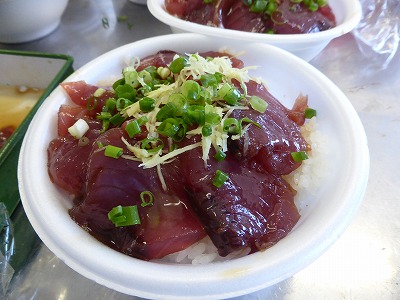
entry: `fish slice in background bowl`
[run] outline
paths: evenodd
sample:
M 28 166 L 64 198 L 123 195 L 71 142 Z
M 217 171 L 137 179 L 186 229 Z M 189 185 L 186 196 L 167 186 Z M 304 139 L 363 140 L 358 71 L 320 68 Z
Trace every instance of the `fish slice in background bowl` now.
M 144 58 L 164 50 L 190 54 L 194 61 L 202 61 L 196 54 L 212 51 L 224 51 L 235 55 L 249 67 L 248 73 L 254 78 L 261 78 L 269 92 L 287 107 L 292 107 L 299 94 L 307 95 L 309 106 L 318 111 L 317 122 L 311 131 L 318 134 L 311 146 L 318 155 L 311 155 L 309 168 L 313 168 L 317 175 L 307 184 L 299 186 L 300 177 L 309 174 L 305 168 L 299 178 L 293 178 L 293 188 L 298 190 L 294 200 L 300 215 L 291 231 L 273 245 L 257 244 L 260 250 L 237 257 L 229 256 L 196 264 L 179 260 L 173 253 L 166 257 L 147 260 L 135 246 L 140 240 L 125 240 L 134 251 L 122 253 L 114 249 L 95 233 L 105 228 L 111 232 L 123 232 L 131 225 L 132 230 L 140 230 L 140 226 L 162 226 L 157 218 L 148 221 L 146 214 L 163 196 L 151 198 L 145 193 L 145 200 L 137 205 L 141 224 L 127 225 L 114 210 L 108 218 L 103 211 L 102 222 L 93 227 L 91 214 L 79 225 L 71 219 L 70 212 L 74 205 L 90 211 L 90 205 L 97 201 L 96 197 L 92 197 L 93 202 L 88 202 L 90 186 L 82 198 L 73 200 L 70 194 L 53 183 L 49 177 L 48 162 L 48 148 L 51 141 L 57 137 L 57 115 L 61 104 L 73 105 L 62 87 L 56 88 L 43 104 L 34 118 L 24 140 L 19 162 L 18 175 L 21 199 L 29 219 L 41 239 L 64 262 L 79 273 L 101 284 L 126 294 L 153 299 L 218 299 L 239 296 L 265 288 L 291 276 L 309 264 L 326 251 L 344 231 L 361 203 L 368 178 L 369 158 L 367 142 L 363 127 L 354 109 L 344 94 L 324 75 L 304 61 L 289 53 L 276 47 L 260 43 L 250 43 L 244 44 L 239 41 L 188 33 L 154 37 L 123 46 L 101 56 L 84 66 L 67 78 L 65 82 L 85 82 L 90 85 L 106 87 L 121 78 L 121 71 L 126 68 L 133 58 L 141 58 L 142 65 L 148 61 Z M 96 157 L 104 160 L 103 152 L 107 139 L 94 144 Z M 117 150 L 110 166 L 124 165 L 124 160 L 132 159 L 131 155 L 120 157 Z M 217 194 L 219 189 L 229 188 L 232 181 L 228 179 L 208 188 Z M 152 187 L 146 186 L 146 175 L 140 175 L 135 180 L 143 185 L 143 191 L 152 191 Z M 161 165 L 161 170 L 165 171 L 177 161 L 172 159 Z M 201 211 L 196 218 L 205 229 L 211 225 L 205 223 Z M 133 178 L 134 172 L 145 174 L 143 169 L 136 169 L 122 178 Z M 101 198 L 111 183 L 107 182 L 97 195 Z M 245 119 L 242 124 L 249 122 L 251 130 L 256 130 L 257 123 Z M 158 177 L 152 175 L 147 181 L 158 183 Z M 122 176 L 111 176 L 112 185 L 119 185 L 114 179 Z M 181 176 L 180 183 L 188 182 L 189 178 Z M 95 89 L 97 96 L 104 95 L 104 91 Z M 194 202 L 189 202 L 195 212 L 198 208 Z M 242 176 L 243 181 L 249 181 L 251 177 Z M 130 180 L 124 183 L 119 190 L 123 190 Z M 254 178 L 254 186 L 261 184 Z M 185 201 L 182 197 L 175 205 Z M 114 222 L 121 231 L 114 229 Z M 182 143 L 177 149 L 185 149 Z M 182 231 L 180 227 L 176 227 L 177 232 Z M 230 174 L 233 181 L 234 171 Z M 165 183 L 169 180 L 165 174 Z M 194 177 L 202 175 L 193 173 Z M 93 166 L 94 160 L 88 163 Z
M 358 0 L 329 0 L 328 3 L 336 20 L 336 26 L 322 31 L 303 34 L 260 33 L 221 28 L 221 25 L 215 26 L 204 25 L 193 22 L 187 21 L 169 13 L 166 9 L 166 2 L 175 2 L 180 6 L 176 10 L 184 10 L 182 6 L 189 6 L 193 7 L 195 3 L 203 2 L 201 0 L 197 0 L 193 2 L 189 1 L 148 0 L 147 4 L 150 12 L 158 19 L 162 22 L 170 26 L 173 32 L 177 33 L 182 32 L 190 32 L 213 36 L 221 38 L 229 38 L 243 41 L 247 43 L 254 42 L 265 43 L 279 47 L 292 53 L 307 61 L 309 61 L 321 52 L 331 40 L 347 33 L 354 29 L 359 22 L 362 14 L 361 6 Z M 225 5 L 232 6 L 242 2 L 226 0 L 221 2 L 223 7 Z M 218 17 L 213 17 L 218 19 L 227 14 L 218 12 Z M 293 25 L 294 28 L 301 27 L 303 23 L 299 21 L 299 25 Z M 289 5 L 299 5 L 297 1 L 292 1 Z M 275 13 L 280 13 L 278 9 Z M 248 24 L 255 20 L 247 22 Z M 263 2 L 261 1 L 252 1 L 255 2 Z M 224 8 L 227 12 L 229 9 Z M 237 22 L 241 21 L 238 18 Z M 246 21 L 241 22 L 246 23 Z

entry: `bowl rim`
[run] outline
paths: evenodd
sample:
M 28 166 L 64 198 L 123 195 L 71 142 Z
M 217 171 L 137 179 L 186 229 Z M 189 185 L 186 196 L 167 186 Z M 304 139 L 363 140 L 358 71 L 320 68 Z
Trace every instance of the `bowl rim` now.
M 284 43 L 288 45 L 292 45 L 300 43 L 315 42 L 327 39 L 331 39 L 349 32 L 354 29 L 361 19 L 362 15 L 362 10 L 360 2 L 357 0 L 339 0 L 346 8 L 344 19 L 340 24 L 331 29 L 315 33 L 305 34 L 291 34 L 271 35 L 219 28 L 198 24 L 180 19 L 168 13 L 165 9 L 164 0 L 148 0 L 147 3 L 148 8 L 152 15 L 162 22 L 172 27 L 181 29 L 181 30 L 215 36 L 225 37 L 229 36 L 231 38 L 261 42 L 273 43 Z
M 254 43 L 251 46 L 276 55 L 285 63 L 289 62 L 297 64 L 303 71 L 317 77 L 322 86 L 337 96 L 337 105 L 343 108 L 347 117 L 352 120 L 352 126 L 347 133 L 354 146 L 351 150 L 353 167 L 349 172 L 359 176 L 350 176 L 346 186 L 340 193 L 342 197 L 336 210 L 306 243 L 283 256 L 280 251 L 290 244 L 290 238 L 283 239 L 268 252 L 260 252 L 241 258 L 222 263 L 216 263 L 199 266 L 170 264 L 142 261 L 117 252 L 100 243 L 83 230 L 70 219 L 61 203 L 51 203 L 55 208 L 55 215 L 43 215 L 43 202 L 31 197 L 43 193 L 38 191 L 40 183 L 32 174 L 36 174 L 38 168 L 46 168 L 46 164 L 37 159 L 28 159 L 32 154 L 40 152 L 44 142 L 49 141 L 44 137 L 35 135 L 36 128 L 47 128 L 49 124 L 43 124 L 42 116 L 48 114 L 57 99 L 64 104 L 66 98 L 60 87 L 56 88 L 40 108 L 32 121 L 22 145 L 18 168 L 18 176 L 21 199 L 28 217 L 35 230 L 48 248 L 75 271 L 105 286 L 124 293 L 147 298 L 164 299 L 169 297 L 175 299 L 185 299 L 188 293 L 195 291 L 196 295 L 191 295 L 191 299 L 207 299 L 232 297 L 250 293 L 276 283 L 296 273 L 321 255 L 343 232 L 359 207 L 367 184 L 369 165 L 369 157 L 366 136 L 357 114 L 347 98 L 329 79 L 314 67 L 297 57 L 285 51 L 270 45 Z M 155 37 L 146 39 L 122 46 L 104 54 L 85 65 L 68 77 L 66 81 L 83 79 L 91 70 L 108 60 L 119 59 L 129 51 L 146 47 L 161 50 L 167 45 L 179 45 L 183 42 L 191 43 L 190 47 L 206 42 L 220 45 L 223 40 L 192 33 L 183 33 Z M 90 253 L 67 241 L 71 237 L 92 248 Z M 262 260 L 265 264 L 266 256 L 268 265 L 275 273 L 274 278 L 264 272 Z M 261 277 L 257 282 L 250 282 L 244 279 L 249 275 Z M 143 274 L 135 274 L 124 266 L 134 266 L 136 270 L 141 270 Z M 178 291 L 174 291 L 171 283 L 178 283 L 182 288 Z M 299 228 L 298 234 L 307 230 L 307 224 Z M 288 265 L 284 263 L 296 257 L 301 257 Z M 53 226 L 57 222 L 61 222 L 61 227 L 56 230 Z M 110 266 L 110 258 L 117 264 Z M 63 198 L 67 196 L 61 193 L 59 197 Z M 167 279 L 160 274 L 168 274 Z M 60 237 L 59 229 L 64 230 Z M 99 261 L 99 257 L 107 259 Z

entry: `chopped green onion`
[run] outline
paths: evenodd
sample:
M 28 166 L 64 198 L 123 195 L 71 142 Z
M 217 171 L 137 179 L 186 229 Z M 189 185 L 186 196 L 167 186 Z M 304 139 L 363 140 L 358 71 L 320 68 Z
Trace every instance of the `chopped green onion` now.
M 175 117 L 175 116 L 177 109 L 176 105 L 174 103 L 170 102 L 167 103 L 167 104 L 161 107 L 156 116 L 156 120 L 160 122 L 164 121 L 165 119 Z
M 111 145 L 107 145 L 105 148 L 105 153 L 104 151 L 105 156 L 117 159 L 118 158 L 123 154 L 123 150 L 122 148 Z
M 222 85 L 218 91 L 218 96 L 222 98 L 232 89 L 231 85 L 230 85 L 227 83 L 226 83 Z
M 296 162 L 300 162 L 304 160 L 308 159 L 308 156 L 306 152 L 304 151 L 300 151 L 298 152 L 291 152 L 291 155 L 294 161 Z
M 130 206 L 123 206 L 119 205 L 111 209 L 108 214 L 108 218 L 116 227 L 127 226 L 137 225 L 140 224 L 140 219 L 137 206 L 136 205 Z
M 94 93 L 93 96 L 95 97 L 99 97 L 103 95 L 105 91 L 106 90 L 102 88 L 98 88 Z
M 205 116 L 205 122 L 210 124 L 215 125 L 219 124 L 221 120 L 221 117 L 216 113 L 206 113 Z
M 125 84 L 125 80 L 126 79 L 123 78 L 119 79 L 113 83 L 112 87 L 114 91 L 115 91 L 118 86 L 120 85 L 124 85 Z
M 195 81 L 191 80 L 188 80 L 184 82 L 182 86 L 182 93 L 188 100 L 192 100 L 196 101 L 199 97 L 199 96 L 201 89 L 200 85 Z
M 94 97 L 90 97 L 92 98 L 89 98 L 86 105 L 86 109 L 90 111 L 95 109 L 97 105 L 97 99 Z
M 310 108 L 306 108 L 304 113 L 304 117 L 307 119 L 311 119 L 313 117 L 317 115 L 317 111 L 314 109 Z
M 239 90 L 235 88 L 231 88 L 223 97 L 224 100 L 230 105 L 236 105 L 240 98 L 241 98 L 241 94 Z
M 319 7 L 318 4 L 313 1 L 311 1 L 309 7 L 308 5 L 309 10 L 313 12 L 318 10 Z
M 140 126 L 146 124 L 144 123 L 148 122 L 148 118 L 145 116 L 140 117 L 142 118 L 137 119 L 137 121 Z
M 133 120 L 126 125 L 125 130 L 128 134 L 130 138 L 131 138 L 136 135 L 140 133 L 141 133 L 141 129 L 138 120 Z
M 145 84 L 149 84 L 151 83 L 153 79 L 150 73 L 150 72 L 145 69 L 141 71 L 138 74 L 139 77 L 142 78 Z
M 223 161 L 226 157 L 226 155 L 222 150 L 218 150 L 214 156 L 215 159 L 219 162 Z
M 240 130 L 242 126 L 242 123 L 247 122 L 245 123 L 250 123 L 260 128 L 262 128 L 260 124 L 254 121 L 247 117 L 243 117 L 245 118 L 240 119 L 239 124 L 240 122 Z
M 217 73 L 213 74 L 205 74 L 201 75 L 200 80 L 202 86 L 207 87 L 217 87 L 217 85 L 221 82 L 222 76 L 222 74 L 220 73 Z
M 103 111 L 105 108 L 105 111 L 114 111 L 116 106 L 116 100 L 114 98 L 110 98 L 108 99 L 107 99 L 104 108 L 103 106 Z
M 152 111 L 155 107 L 155 100 L 149 97 L 145 97 L 140 100 L 139 99 L 139 103 L 140 109 L 144 112 L 148 112 Z
M 212 133 L 212 129 L 210 125 L 204 125 L 202 128 L 202 135 L 206 137 L 211 135 Z
M 168 101 L 174 104 L 175 106 L 175 111 L 174 109 L 175 116 L 181 116 L 186 112 L 187 108 L 187 100 L 185 96 L 180 93 L 173 93 L 175 94 L 171 94 L 168 98 Z
M 123 98 L 118 98 L 116 102 L 116 109 L 119 111 L 123 110 L 123 109 L 132 104 L 132 103 L 129 99 Z
M 265 14 L 272 15 L 278 8 L 278 3 L 275 1 L 270 0 L 267 5 L 264 11 Z
M 124 84 L 129 85 L 133 88 L 137 88 L 140 84 L 139 80 L 138 79 L 138 74 L 136 70 L 132 67 L 126 67 L 123 71 L 124 80 Z
M 198 100 L 197 101 L 197 102 L 202 104 L 202 105 L 206 104 L 208 105 L 212 103 L 213 93 L 214 95 L 214 88 L 212 92 L 210 89 L 202 88 L 200 91 Z
M 295 3 L 302 3 L 306 6 L 307 6 L 309 10 L 313 12 L 319 9 L 319 7 L 325 6 L 327 3 L 327 1 L 325 0 L 304 0 Z
M 214 177 L 212 182 L 214 186 L 216 186 L 218 188 L 222 186 L 229 178 L 229 176 L 228 174 L 221 171 L 222 170 L 217 170 Z
M 140 193 L 141 202 L 141 206 L 144 207 L 148 206 L 153 205 L 154 199 L 154 198 L 153 194 L 149 191 L 144 191 Z
M 253 109 L 261 113 L 265 113 L 266 110 L 268 106 L 268 103 L 264 100 L 261 98 L 257 96 L 252 96 L 250 99 L 250 104 Z
M 116 114 L 112 116 L 109 120 L 114 126 L 118 126 L 122 124 L 125 120 L 126 118 L 121 115 L 120 113 L 116 113 Z
M 181 56 L 172 61 L 169 67 L 170 71 L 175 74 L 178 74 L 184 67 L 188 65 L 188 60 L 185 56 Z
M 176 141 L 177 142 L 182 140 L 185 136 L 188 129 L 188 124 L 187 124 L 182 120 L 180 120 L 179 125 L 180 126 L 178 132 L 172 137 L 174 141 Z
M 82 119 L 78 119 L 72 126 L 68 128 L 68 131 L 74 138 L 79 139 L 89 130 L 89 126 L 87 122 L 86 121 Z
M 136 96 L 136 90 L 131 85 L 127 84 L 123 84 L 116 87 L 115 90 L 117 97 L 118 98 L 122 98 L 130 100 L 134 100 Z
M 204 125 L 205 123 L 205 110 L 204 106 L 198 105 L 190 105 L 187 110 L 187 114 L 189 118 L 190 121 L 199 125 Z
M 255 2 L 251 5 L 250 10 L 251 12 L 260 13 L 264 11 L 266 9 L 268 2 L 267 0 L 255 0 Z
M 156 153 L 160 150 L 164 148 L 164 144 L 162 140 L 158 138 L 150 139 L 146 138 L 141 141 L 141 148 L 146 150 L 150 153 Z M 158 144 L 159 142 L 159 145 L 155 147 L 154 146 Z
M 169 137 L 173 137 L 179 130 L 179 123 L 176 119 L 172 118 L 168 118 L 161 123 L 157 129 L 158 132 L 163 135 Z
M 170 69 L 169 69 L 165 67 L 161 67 L 161 66 L 157 68 L 156 72 L 161 78 L 165 80 L 166 79 L 168 78 L 171 72 Z
M 100 112 L 100 114 L 98 114 L 96 118 L 102 120 L 109 120 L 112 116 L 110 112 L 106 112 L 102 111 L 104 112 Z
M 240 125 L 238 120 L 234 118 L 228 118 L 224 120 L 223 129 L 226 133 L 227 132 L 235 134 L 239 133 L 240 129 Z
M 102 131 L 100 132 L 104 132 L 109 128 L 110 124 L 110 121 L 108 120 L 103 120 L 102 123 Z

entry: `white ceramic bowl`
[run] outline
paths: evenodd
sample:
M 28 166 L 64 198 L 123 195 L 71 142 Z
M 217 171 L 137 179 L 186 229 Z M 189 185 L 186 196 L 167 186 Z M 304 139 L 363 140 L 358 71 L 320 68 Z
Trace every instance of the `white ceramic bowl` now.
M 65 10 L 69 0 L 0 0 L 0 43 L 19 43 L 26 42 L 38 39 L 47 35 L 54 31 L 59 26 L 61 18 Z
M 107 78 L 119 76 L 122 69 L 132 56 L 143 57 L 163 49 L 190 53 L 219 49 L 224 46 L 233 51 L 246 51 L 242 58 L 246 64 L 260 66 L 252 74 L 264 78 L 271 92 L 289 107 L 299 93 L 308 94 L 312 106 L 318 110 L 320 122 L 319 130 L 330 137 L 331 150 L 326 155 L 326 161 L 334 162 L 327 178 L 313 196 L 303 193 L 299 197 L 309 205 L 302 210 L 301 219 L 291 233 L 270 249 L 241 258 L 221 263 L 213 263 L 206 265 L 184 265 L 142 261 L 122 254 L 111 249 L 96 240 L 72 221 L 67 212 L 71 205 L 69 197 L 52 184 L 47 173 L 47 147 L 51 139 L 56 136 L 56 127 L 57 112 L 61 104 L 68 103 L 65 94 L 59 86 L 46 100 L 34 118 L 26 135 L 21 151 L 18 172 L 21 199 L 31 223 L 45 244 L 70 267 L 94 281 L 121 292 L 146 298 L 169 299 L 220 299 L 249 293 L 269 286 L 289 277 L 316 259 L 341 235 L 359 206 L 366 186 L 369 168 L 369 160 L 366 136 L 357 114 L 347 98 L 330 80 L 309 64 L 290 53 L 269 45 L 257 43 L 243 43 L 233 40 L 226 40 L 194 34 L 175 34 L 151 38 L 123 46 L 103 55 L 89 63 L 71 75 L 66 81 L 85 80 L 93 85 Z
M 165 0 L 147 0 L 149 10 L 156 18 L 170 26 L 174 33 L 191 32 L 223 38 L 230 38 L 240 40 L 244 43 L 251 42 L 257 42 L 264 43 L 276 46 L 286 50 L 308 61 L 313 58 L 325 48 L 328 43 L 333 39 L 351 31 L 360 21 L 362 12 L 360 4 L 358 0 L 329 0 L 329 3 L 336 17 L 337 23 L 336 27 L 325 31 L 311 34 L 267 34 L 253 33 L 207 26 L 198 24 L 180 19 L 168 13 L 165 9 Z

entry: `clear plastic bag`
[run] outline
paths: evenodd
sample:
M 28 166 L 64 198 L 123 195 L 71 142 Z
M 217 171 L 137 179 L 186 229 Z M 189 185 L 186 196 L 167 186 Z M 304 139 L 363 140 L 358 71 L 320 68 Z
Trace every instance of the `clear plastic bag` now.
M 12 284 L 12 280 L 22 271 L 31 258 L 35 256 L 38 248 L 41 242 L 28 220 L 21 203 L 16 207 L 11 216 L 4 203 L 0 201 L 0 299 L 7 299 L 6 295 L 10 290 Z
M 360 51 L 366 56 L 371 59 L 377 69 L 386 69 L 397 55 L 399 51 L 400 33 L 400 0 L 360 0 L 363 12 L 363 17 L 353 33 L 356 38 Z
M 4 203 L 0 202 L 0 298 L 5 295 L 9 284 L 12 278 L 14 273 L 14 269 L 10 264 L 10 260 L 14 251 L 14 242 L 13 227 L 9 216 L 8 211 Z

